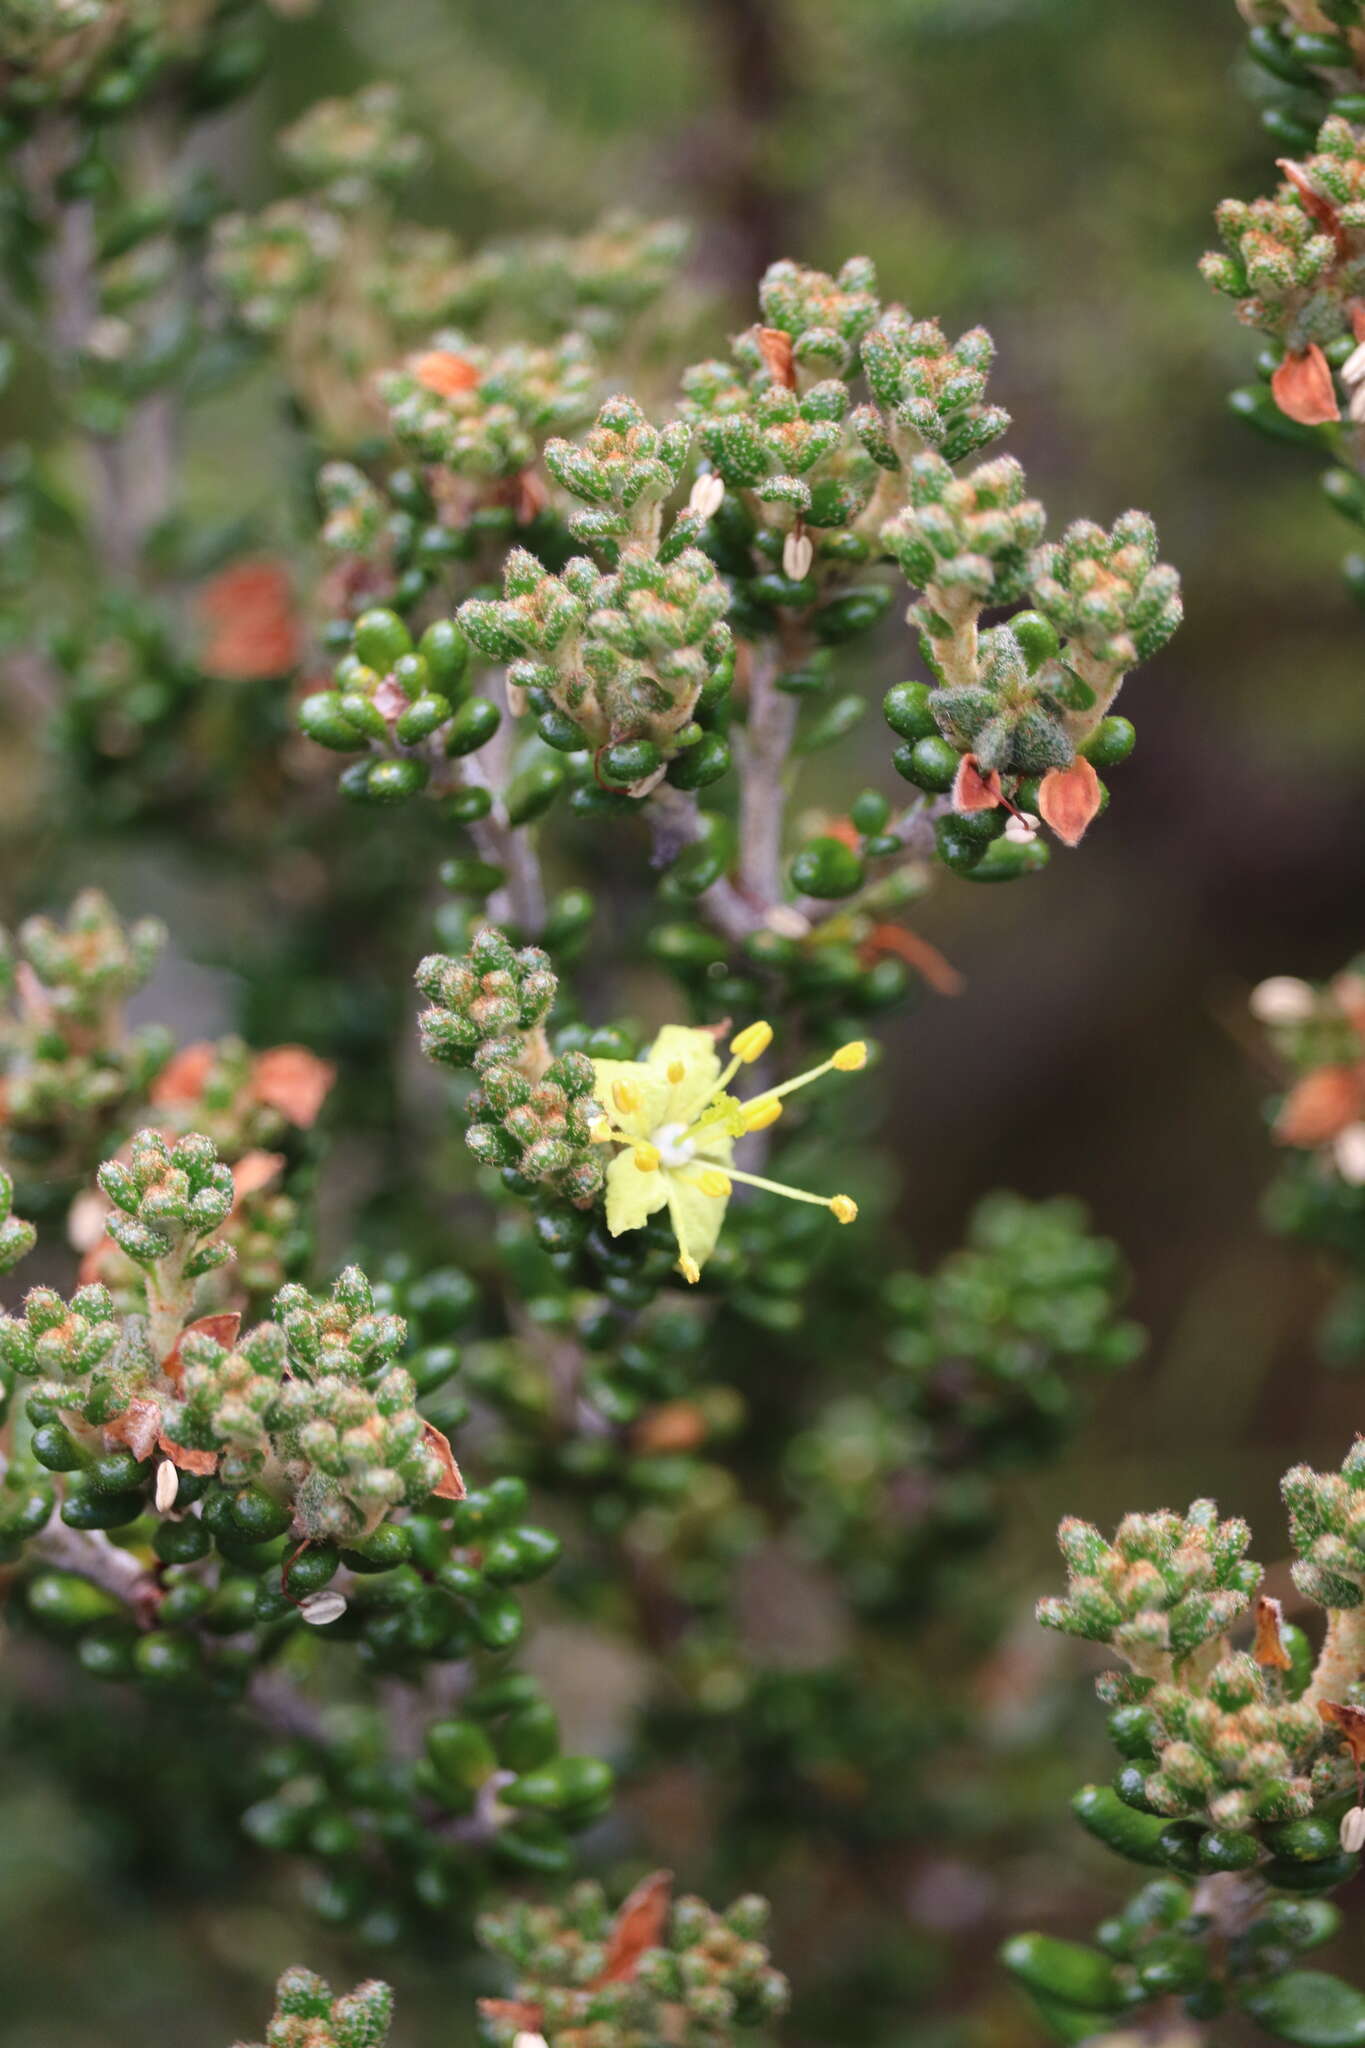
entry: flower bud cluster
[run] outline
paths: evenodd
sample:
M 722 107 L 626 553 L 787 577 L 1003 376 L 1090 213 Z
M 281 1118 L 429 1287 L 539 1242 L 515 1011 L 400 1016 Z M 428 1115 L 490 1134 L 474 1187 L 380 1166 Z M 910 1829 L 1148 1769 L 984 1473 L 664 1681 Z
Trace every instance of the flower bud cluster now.
M 297 1967 L 284 1971 L 275 1988 L 275 2011 L 267 2028 L 265 2044 L 238 2044 L 238 2048 L 386 2048 L 393 2015 L 393 1995 L 388 1986 L 373 1979 L 334 1999 L 330 1987 L 314 1973 Z
M 1040 1601 L 1037 1617 L 1044 1626 L 1113 1646 L 1139 1675 L 1162 1678 L 1217 1641 L 1246 1610 L 1261 1577 L 1261 1567 L 1244 1557 L 1252 1532 L 1239 1518 L 1220 1522 L 1214 1502 L 1198 1501 L 1183 1516 L 1169 1511 L 1125 1516 L 1111 1544 L 1090 1524 L 1068 1517 L 1059 1528 L 1059 1542 L 1070 1574 L 1067 1594 Z
M 743 1897 L 720 1915 L 696 1897 L 683 1897 L 671 1905 L 668 1873 L 659 1873 L 643 1882 L 613 1916 L 598 1885 L 584 1882 L 571 1891 L 561 1907 L 515 1906 L 480 1921 L 480 1941 L 512 1964 L 518 1978 L 511 1998 L 482 2001 L 484 2023 L 497 2048 L 511 2048 L 519 2032 L 540 2033 L 552 2048 L 582 2048 L 589 2041 L 604 2048 L 642 2048 L 664 2039 L 683 2048 L 726 2048 L 735 2032 L 779 2015 L 786 2003 L 786 1982 L 771 1965 L 761 1939 L 767 1920 L 766 1902 L 756 1896 Z
M 512 481 L 534 462 L 548 438 L 585 423 L 592 415 L 597 382 L 594 354 L 585 339 L 574 332 L 542 347 L 519 344 L 494 347 L 474 341 L 462 332 L 441 330 L 427 349 L 379 378 L 379 391 L 388 411 L 389 424 L 400 449 L 412 459 L 480 483 Z
M 423 1052 L 439 1063 L 476 1072 L 479 1084 L 467 1101 L 467 1143 L 480 1163 L 499 1167 L 518 1192 L 540 1187 L 584 1207 L 602 1188 L 605 1166 L 591 1139 L 592 1061 L 574 1050 L 552 1058 L 544 1029 L 559 986 L 547 956 L 536 948 L 515 949 L 501 933 L 490 927 L 480 932 L 462 957 L 431 955 L 417 969 L 417 984 L 431 1004 L 418 1021 Z
M 470 600 L 460 608 L 459 623 L 487 660 L 511 660 L 509 679 L 542 706 L 542 730 L 558 747 L 590 746 L 604 780 L 637 798 L 656 787 L 681 739 L 702 739 L 691 718 L 703 691 L 729 679 L 728 591 L 708 556 L 691 546 L 672 557 L 634 541 L 621 549 L 616 570 L 603 576 L 587 557 L 575 557 L 557 577 L 527 551 L 514 548 L 506 559 L 502 600 Z
M 1311 1813 L 1314 1801 L 1308 1770 L 1322 1739 L 1322 1723 L 1312 1707 L 1274 1697 L 1267 1676 L 1247 1653 L 1222 1657 L 1198 1690 L 1177 1681 L 1157 1685 L 1144 1702 L 1152 1718 L 1157 1767 L 1144 1778 L 1145 1795 L 1156 1812 L 1175 1817 L 1201 1814 L 1213 1829 L 1237 1832 L 1260 1822 L 1282 1822 Z
M 93 1165 L 102 1143 L 122 1112 L 140 1098 L 170 1054 L 170 1037 L 158 1026 L 128 1031 L 122 1018 L 125 1001 L 147 982 L 166 939 L 164 929 L 156 919 L 144 919 L 124 929 L 103 893 L 88 889 L 76 897 L 64 926 L 45 916 L 26 919 L 13 942 L 0 933 L 0 991 L 7 1005 L 0 1015 L 0 1136 L 11 1163 L 55 1177 Z
M 219 1480 L 228 1488 L 259 1484 L 288 1511 L 292 1528 L 303 1538 L 350 1543 L 366 1540 L 393 1509 L 425 1503 L 448 1476 L 438 1442 L 418 1412 L 413 1378 L 394 1361 L 407 1336 L 400 1317 L 375 1312 L 369 1282 L 356 1267 L 340 1276 L 329 1299 L 318 1300 L 294 1284 L 275 1299 L 276 1323 L 260 1325 L 235 1350 L 207 1332 L 189 1332 L 182 1343 L 183 1401 L 174 1421 L 178 1442 L 218 1456 Z
M 1285 164 L 1287 175 L 1271 198 L 1221 201 L 1215 216 L 1224 248 L 1203 257 L 1201 271 L 1212 287 L 1237 301 L 1239 319 L 1281 343 L 1291 357 L 1301 357 L 1312 345 L 1321 348 L 1352 332 L 1351 303 L 1365 285 L 1365 147 L 1349 121 L 1334 115 L 1323 124 L 1311 153 L 1301 162 Z

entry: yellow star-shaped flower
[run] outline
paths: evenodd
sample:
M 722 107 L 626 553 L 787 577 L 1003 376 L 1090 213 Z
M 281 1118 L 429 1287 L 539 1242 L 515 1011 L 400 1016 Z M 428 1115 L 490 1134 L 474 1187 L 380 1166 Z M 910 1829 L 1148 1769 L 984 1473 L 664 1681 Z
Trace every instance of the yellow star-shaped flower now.
M 595 1140 L 619 1147 L 607 1173 L 607 1227 L 612 1236 L 641 1227 L 666 1205 L 679 1249 L 678 1269 L 693 1283 L 717 1242 L 734 1181 L 828 1208 L 841 1223 L 855 1220 L 857 1208 L 848 1196 L 820 1197 L 734 1168 L 733 1144 L 743 1134 L 764 1128 L 782 1115 L 782 1096 L 830 1071 L 855 1071 L 866 1062 L 866 1046 L 859 1040 L 843 1046 L 828 1061 L 746 1102 L 727 1092 L 740 1067 L 758 1059 L 773 1040 L 770 1025 L 759 1021 L 738 1033 L 730 1043 L 731 1060 L 723 1069 L 714 1034 L 704 1029 L 665 1025 L 642 1061 L 595 1060 L 596 1098 L 602 1113 L 592 1132 Z

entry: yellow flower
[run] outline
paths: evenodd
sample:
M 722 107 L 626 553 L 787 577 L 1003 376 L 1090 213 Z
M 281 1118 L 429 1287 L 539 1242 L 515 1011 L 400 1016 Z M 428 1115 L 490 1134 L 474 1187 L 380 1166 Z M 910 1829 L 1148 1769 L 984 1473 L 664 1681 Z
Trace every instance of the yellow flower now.
M 678 1025 L 664 1026 L 642 1061 L 595 1060 L 596 1099 L 602 1113 L 593 1130 L 594 1140 L 619 1147 L 607 1173 L 607 1228 L 612 1235 L 639 1228 L 666 1206 L 679 1249 L 678 1270 L 692 1283 L 716 1245 L 734 1181 L 825 1207 L 843 1224 L 856 1219 L 857 1207 L 847 1195 L 819 1196 L 739 1170 L 732 1165 L 733 1144 L 741 1135 L 770 1126 L 782 1114 L 783 1096 L 830 1071 L 856 1071 L 866 1063 L 866 1047 L 860 1040 L 847 1044 L 820 1065 L 744 1102 L 727 1092 L 738 1070 L 761 1056 L 773 1039 L 770 1025 L 756 1021 L 731 1039 L 731 1061 L 724 1067 L 712 1032 Z

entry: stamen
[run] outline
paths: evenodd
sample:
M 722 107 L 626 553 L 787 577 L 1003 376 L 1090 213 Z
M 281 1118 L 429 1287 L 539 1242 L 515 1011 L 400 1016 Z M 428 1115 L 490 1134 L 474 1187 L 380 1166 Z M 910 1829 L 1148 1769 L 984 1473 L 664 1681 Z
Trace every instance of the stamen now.
M 843 1072 L 857 1071 L 865 1066 L 867 1058 L 867 1047 L 864 1041 L 852 1041 L 839 1048 L 832 1057 L 831 1064 L 836 1070 Z
M 716 1198 L 728 1198 L 731 1192 L 731 1182 L 725 1173 L 717 1169 L 708 1169 L 699 1176 L 696 1184 L 704 1194 Z
M 841 1222 L 852 1221 L 857 1213 L 856 1207 L 847 1196 L 824 1197 L 730 1167 L 727 1172 L 733 1180 L 791 1199 L 831 1209 Z
M 609 1121 L 605 1117 L 591 1125 L 589 1133 L 590 1143 L 602 1143 L 609 1142 L 613 1136 L 613 1129 Z
M 737 1060 L 745 1064 L 751 1064 L 763 1055 L 772 1042 L 774 1034 L 771 1025 L 760 1019 L 741 1030 L 731 1041 L 730 1050 Z
M 638 1088 L 634 1083 L 619 1079 L 613 1085 L 613 1100 L 617 1109 L 623 1114 L 632 1114 L 638 1112 L 641 1107 L 641 1096 Z
M 842 1224 L 849 1224 L 857 1220 L 858 1212 L 857 1204 L 847 1195 L 840 1194 L 832 1198 L 829 1205 L 838 1222 Z
M 755 1097 L 744 1106 L 743 1118 L 745 1132 L 755 1132 L 767 1129 L 783 1115 L 783 1103 L 771 1096 Z
M 660 1166 L 660 1153 L 654 1145 L 642 1142 L 633 1148 L 632 1156 L 634 1165 L 643 1172 L 657 1171 Z
M 686 1065 L 680 1060 L 676 1060 L 670 1063 L 666 1071 L 668 1081 L 674 1085 L 681 1083 L 686 1077 Z

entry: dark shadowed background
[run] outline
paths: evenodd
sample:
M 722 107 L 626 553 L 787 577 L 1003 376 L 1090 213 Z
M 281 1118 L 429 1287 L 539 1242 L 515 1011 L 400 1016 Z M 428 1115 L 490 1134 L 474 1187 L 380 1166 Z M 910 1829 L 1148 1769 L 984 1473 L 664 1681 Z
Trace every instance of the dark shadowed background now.
M 1021 1752 L 1064 1713 L 1070 1755 L 1053 1763 L 1059 1803 L 1103 1737 L 1076 1651 L 1030 1630 L 1031 1600 L 1056 1580 L 1050 1530 L 1063 1507 L 1100 1519 L 1210 1493 L 1258 1527 L 1260 1556 L 1282 1555 L 1277 1476 L 1296 1457 L 1334 1464 L 1363 1416 L 1361 1383 L 1323 1373 L 1312 1340 L 1328 1277 L 1259 1229 L 1257 1204 L 1273 1168 L 1260 1107 L 1267 1079 L 1244 1021 L 1247 988 L 1269 972 L 1329 973 L 1363 942 L 1365 625 L 1336 571 L 1347 533 L 1318 492 L 1312 459 L 1254 436 L 1225 410 L 1227 388 L 1247 378 L 1256 344 L 1195 273 L 1216 199 L 1266 188 L 1273 151 L 1242 88 L 1240 23 L 1228 0 L 504 0 L 326 0 L 316 15 L 281 26 L 277 70 L 221 134 L 222 159 L 248 200 L 269 192 L 269 136 L 317 95 L 392 77 L 435 147 L 416 206 L 468 239 L 545 225 L 578 229 L 619 201 L 690 218 L 715 335 L 748 322 L 755 269 L 779 253 L 831 268 L 855 251 L 875 258 L 885 292 L 955 331 L 984 322 L 999 348 L 993 393 L 1015 416 L 1011 440 L 1053 521 L 1148 508 L 1186 585 L 1187 625 L 1124 696 L 1139 742 L 1082 854 L 1059 853 L 1042 881 L 995 893 L 945 880 L 919 924 L 966 974 L 966 990 L 886 1027 L 908 1251 L 935 1256 L 957 1239 L 966 1208 L 991 1185 L 1080 1194 L 1131 1259 L 1135 1311 L 1154 1333 L 1148 1362 L 1107 1390 L 1077 1451 L 1019 1492 L 1014 1539 L 993 1555 L 1016 1600 L 1021 1631 L 992 1712 L 1017 1698 Z M 259 2012 L 261 1978 L 298 1948 L 324 1961 L 316 1932 L 292 1930 L 278 1897 L 178 1905 L 159 1894 L 155 1864 L 113 1864 L 60 1782 L 0 1757 L 0 2006 L 8 2048 L 129 2048 L 148 2039 L 214 2048 Z M 268 1019 L 307 1033 L 248 934 L 260 913 L 218 857 L 49 834 L 20 742 L 0 771 L 5 793 L 3 913 L 7 921 L 99 878 L 125 914 L 158 909 L 172 926 L 172 957 L 142 1007 L 190 1036 Z M 266 509 L 286 494 L 265 391 L 204 416 L 194 482 L 206 506 Z M 1072 1832 L 1058 1832 L 1055 1864 L 1012 1862 L 1016 1913 L 1080 1932 L 1111 1875 Z M 465 2042 L 470 2026 L 434 1960 L 404 2006 L 400 2044 Z M 843 752 L 822 769 L 844 791 L 890 780 L 884 736 L 868 721 L 861 768 Z M 194 1827 L 194 1789 L 169 1746 L 155 1773 L 167 1829 Z M 973 1876 L 946 1858 L 921 1917 L 969 1921 Z M 907 633 L 892 625 L 867 661 L 869 690 L 915 672 Z M 972 2025 L 981 2042 L 1028 2037 L 1004 1990 Z M 1072 1706 L 1028 1706 L 1039 1668 L 1072 1673 Z M 989 1964 L 969 1938 L 942 2002 Z M 335 956 L 325 970 L 338 983 L 368 969 Z M 145 1769 L 110 1743 L 107 1774 Z M 906 2040 L 949 2035 L 907 2014 Z

